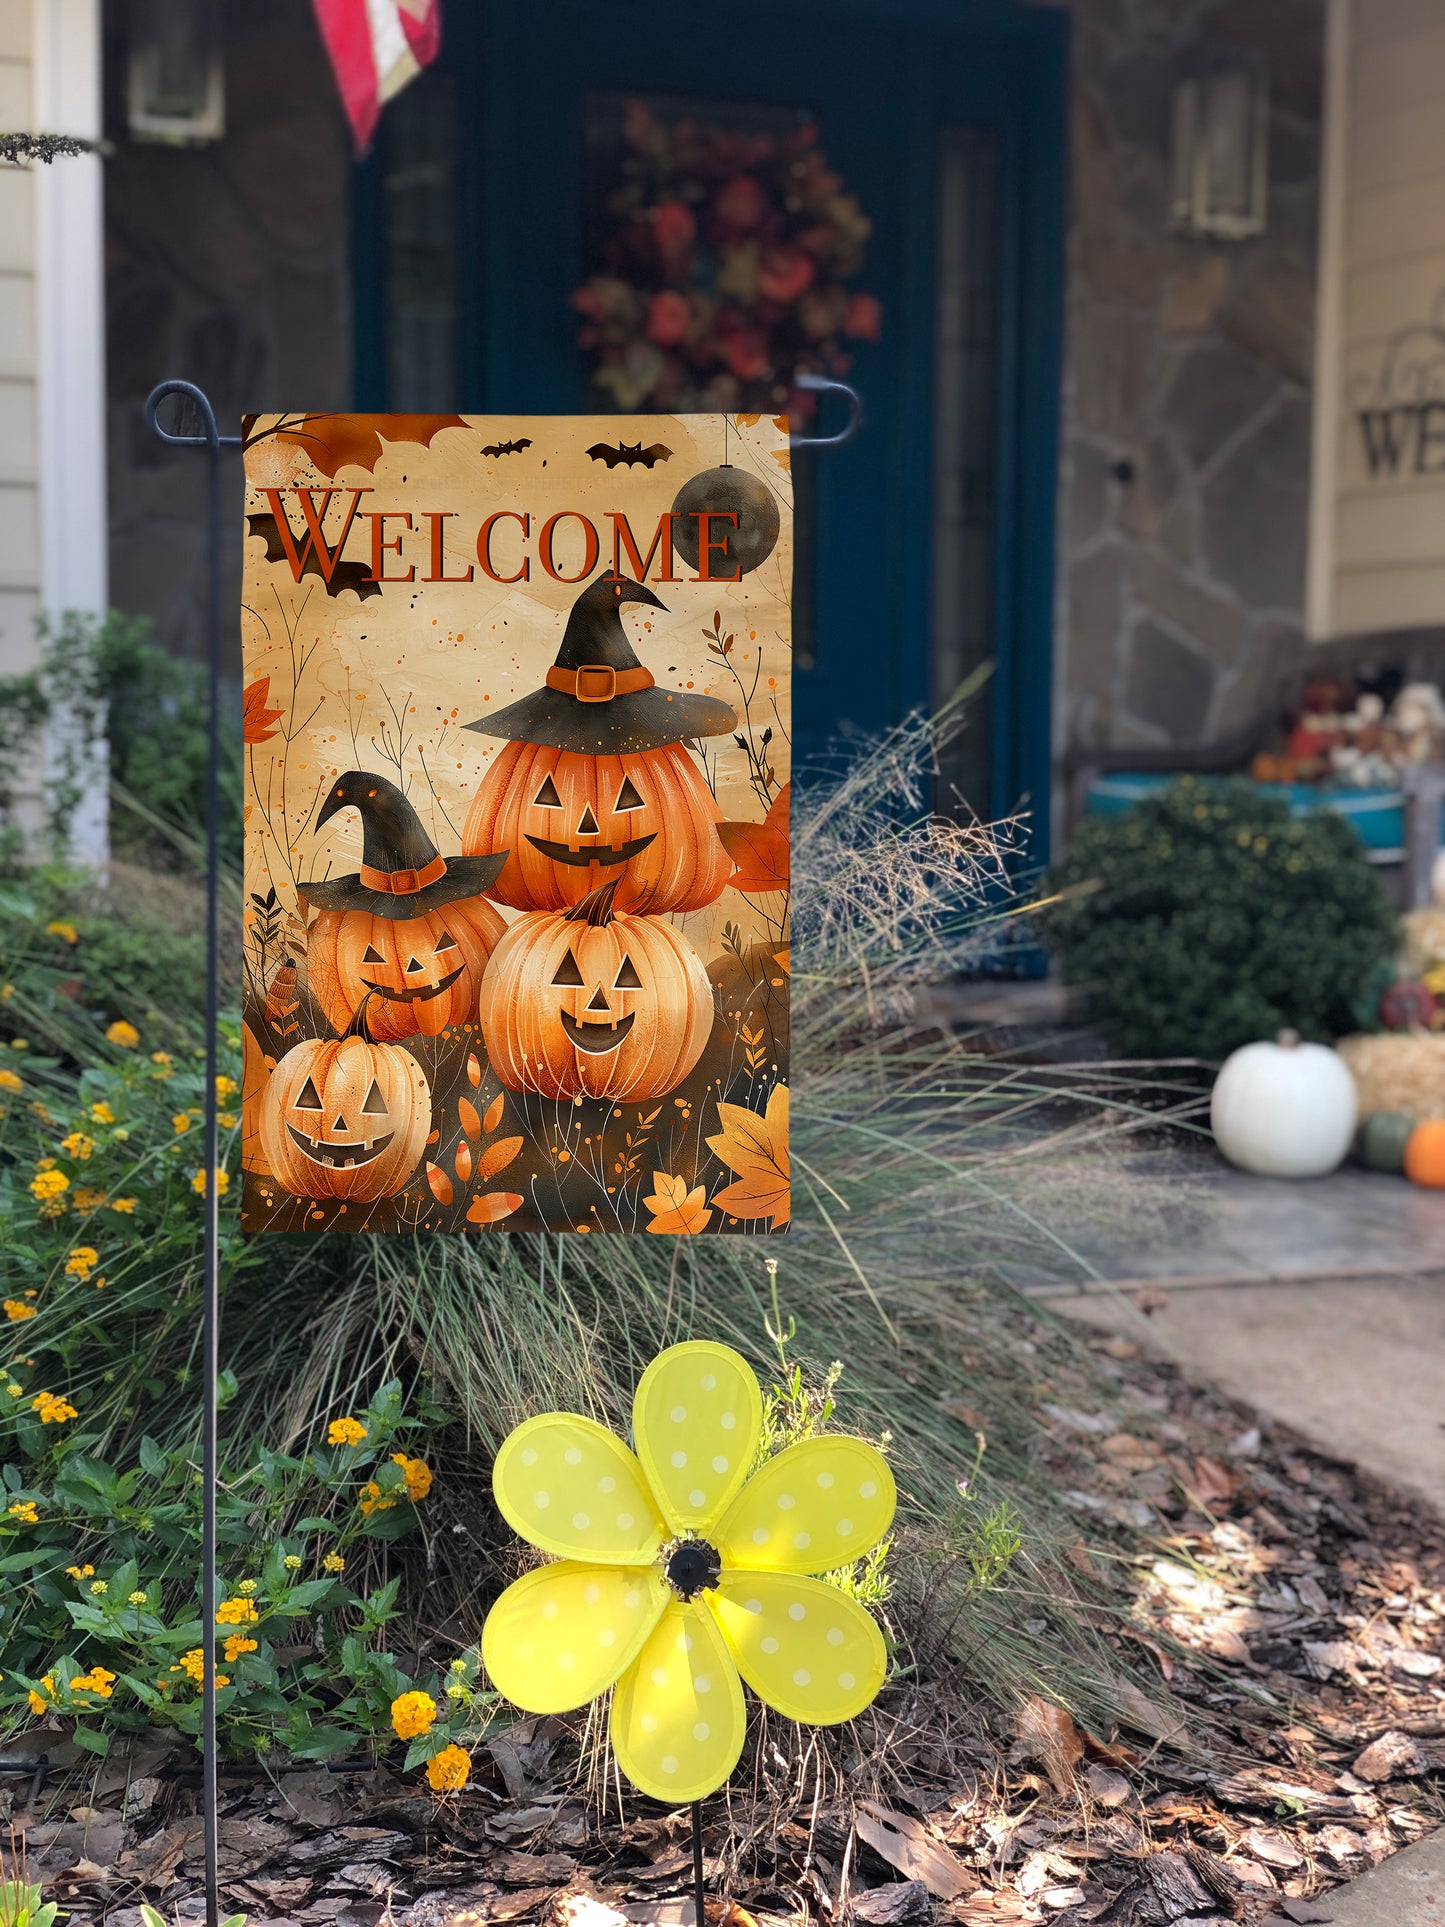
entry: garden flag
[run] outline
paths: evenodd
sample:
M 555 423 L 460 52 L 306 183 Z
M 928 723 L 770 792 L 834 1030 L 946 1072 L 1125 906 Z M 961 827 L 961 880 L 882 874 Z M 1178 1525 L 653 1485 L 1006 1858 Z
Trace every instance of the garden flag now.
M 778 1232 L 789 1223 L 787 1043 L 791 497 L 787 418 L 747 415 L 568 418 L 277 415 L 247 419 L 243 609 L 245 781 L 243 1224 L 247 1230 L 465 1231 L 474 1228 L 680 1235 Z

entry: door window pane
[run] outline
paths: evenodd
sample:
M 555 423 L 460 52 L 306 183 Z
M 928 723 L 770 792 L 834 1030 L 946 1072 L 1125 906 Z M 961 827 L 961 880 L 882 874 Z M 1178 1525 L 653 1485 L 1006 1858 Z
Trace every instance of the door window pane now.
M 938 162 L 934 374 L 931 661 L 933 705 L 940 708 L 993 654 L 993 550 L 995 526 L 995 440 L 997 364 L 997 156 L 995 136 L 986 129 L 954 126 L 943 131 Z M 991 682 L 969 701 L 965 727 L 942 751 L 936 805 L 947 813 L 991 814 L 990 784 Z
M 455 94 L 452 75 L 433 68 L 424 72 L 389 104 L 383 122 L 383 178 L 386 249 L 386 347 L 388 408 L 404 412 L 450 412 L 456 408 L 458 388 L 455 251 L 457 243 Z

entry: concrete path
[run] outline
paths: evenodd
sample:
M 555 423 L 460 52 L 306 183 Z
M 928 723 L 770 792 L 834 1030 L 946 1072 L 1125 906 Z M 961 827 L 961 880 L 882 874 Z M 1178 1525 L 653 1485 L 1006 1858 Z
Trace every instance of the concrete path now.
M 1164 1167 L 1180 1173 L 1178 1210 L 1156 1215 L 1136 1241 L 1118 1231 L 1072 1240 L 1098 1276 L 1080 1286 L 1034 1284 L 1030 1289 L 1057 1311 L 1127 1334 L 1311 1438 L 1323 1449 L 1403 1487 L 1445 1512 L 1445 1193 L 1426 1192 L 1400 1179 L 1349 1168 L 1324 1181 L 1298 1183 L 1254 1178 L 1228 1169 L 1211 1149 Z
M 1319 1898 L 1316 1917 L 1337 1927 L 1445 1927 L 1445 1832 L 1439 1832 L 1396 1854 L 1371 1871 Z

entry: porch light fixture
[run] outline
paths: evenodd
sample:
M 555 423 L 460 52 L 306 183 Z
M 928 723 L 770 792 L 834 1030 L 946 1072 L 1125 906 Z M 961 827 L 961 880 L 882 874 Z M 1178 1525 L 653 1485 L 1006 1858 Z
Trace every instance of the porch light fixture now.
M 1177 84 L 1172 103 L 1170 172 L 1171 230 L 1201 239 L 1240 240 L 1263 233 L 1266 225 L 1268 134 L 1268 78 L 1263 57 L 1242 53 L 1217 56 Z
M 135 140 L 197 146 L 218 140 L 224 135 L 224 76 L 221 40 L 220 7 L 212 0 L 130 0 L 128 29 L 127 116 L 129 132 Z

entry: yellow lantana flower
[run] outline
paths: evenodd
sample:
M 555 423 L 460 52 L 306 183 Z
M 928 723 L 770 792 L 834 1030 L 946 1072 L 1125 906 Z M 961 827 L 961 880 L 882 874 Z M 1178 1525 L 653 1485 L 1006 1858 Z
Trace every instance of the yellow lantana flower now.
M 70 1692 L 87 1691 L 107 1699 L 111 1697 L 116 1674 L 100 1666 L 95 1666 L 87 1673 L 76 1676 L 70 1683 Z
M 69 1155 L 80 1161 L 88 1160 L 94 1151 L 94 1140 L 80 1131 L 73 1131 L 61 1140 L 61 1147 Z
M 191 1128 L 192 1120 L 189 1112 L 181 1112 L 174 1115 L 171 1119 L 173 1130 L 177 1135 L 184 1134 Z
M 258 1618 L 256 1607 L 250 1597 L 236 1597 L 218 1604 L 215 1621 L 219 1625 L 225 1624 L 246 1625 L 255 1623 Z
M 98 1251 L 94 1247 L 83 1246 L 71 1249 L 64 1268 L 66 1275 L 76 1277 L 83 1282 L 87 1280 L 99 1261 Z
M 464 1749 L 453 1743 L 440 1750 L 427 1764 L 426 1775 L 429 1786 L 435 1791 L 442 1792 L 458 1790 L 467 1784 L 470 1773 L 470 1756 Z
M 204 1678 L 204 1653 L 202 1648 L 198 1647 L 189 1650 L 181 1656 L 179 1661 L 170 1670 L 174 1672 L 184 1672 L 198 1685 L 202 1685 Z M 218 1690 L 230 1684 L 229 1676 L 217 1672 L 216 1685 Z
M 14 1093 L 23 1092 L 24 1086 L 22 1078 L 14 1072 L 8 1069 L 0 1069 L 0 1089 Z
M 36 1501 L 15 1501 L 7 1507 L 8 1515 L 14 1517 L 22 1524 L 37 1524 L 39 1516 Z
M 217 1197 L 224 1196 L 229 1191 L 230 1174 L 222 1168 L 215 1171 Z M 204 1195 L 207 1188 L 205 1170 L 198 1170 L 192 1177 L 192 1189 L 199 1195 Z
M 20 1300 L 5 1298 L 1 1306 L 7 1319 L 13 1322 L 19 1322 L 34 1317 L 37 1311 L 37 1307 Z
M 345 1558 L 341 1555 L 333 1552 L 325 1555 L 322 1561 L 323 1570 L 329 1574 L 338 1575 L 344 1572 L 346 1563 Z
M 225 1074 L 218 1074 L 216 1078 L 216 1097 L 218 1103 L 224 1103 L 226 1099 L 238 1093 L 241 1086 L 232 1078 Z
M 106 1203 L 106 1194 L 104 1190 L 93 1187 L 81 1187 L 76 1190 L 74 1204 L 78 1211 L 89 1212 L 99 1208 Z
M 109 1201 L 109 1208 L 118 1213 L 126 1215 L 134 1214 L 138 1200 L 134 1197 L 119 1197 Z
M 135 1048 L 140 1043 L 140 1035 L 137 1029 L 126 1020 L 116 1020 L 105 1031 L 106 1040 L 122 1048 Z
M 88 1563 L 82 1566 L 73 1565 L 66 1568 L 67 1575 L 78 1581 L 92 1577 L 95 1571 L 94 1566 Z
M 32 1714 L 38 1716 L 45 1714 L 53 1703 L 50 1697 L 55 1692 L 55 1683 L 53 1674 L 46 1674 L 41 1681 L 43 1692 L 39 1693 L 33 1689 L 29 1690 L 28 1697 L 29 1707 Z
M 72 945 L 76 944 L 79 939 L 78 932 L 75 926 L 68 921 L 59 920 L 49 923 L 46 927 L 46 934 L 52 935 Z
M 379 1510 L 391 1509 L 396 1505 L 396 1499 L 383 1491 L 378 1482 L 371 1480 L 363 1487 L 358 1502 L 362 1514 L 367 1517 Z
M 63 1423 L 78 1416 L 77 1409 L 63 1396 L 42 1391 L 32 1399 L 32 1409 L 38 1412 L 42 1424 Z
M 397 1453 L 392 1455 L 392 1462 L 402 1468 L 408 1497 L 414 1503 L 424 1499 L 430 1492 L 433 1480 L 432 1472 L 423 1460 Z
M 438 1709 L 434 1700 L 424 1692 L 413 1690 L 398 1696 L 391 1704 L 391 1718 L 394 1730 L 402 1740 L 410 1740 L 428 1731 L 435 1721 Z
M 886 1647 L 876 1623 L 858 1602 L 814 1575 L 850 1566 L 886 1536 L 895 1508 L 894 1478 L 877 1447 L 847 1435 L 818 1435 L 786 1447 L 755 1470 L 763 1407 L 757 1378 L 743 1357 L 721 1344 L 694 1342 L 671 1347 L 653 1360 L 638 1385 L 632 1412 L 636 1453 L 599 1423 L 561 1412 L 528 1419 L 504 1440 L 493 1469 L 498 1509 L 519 1534 L 558 1560 L 516 1580 L 491 1608 L 481 1637 L 484 1665 L 499 1691 L 528 1712 L 572 1711 L 612 1687 L 611 1741 L 618 1764 L 642 1792 L 675 1805 L 702 1798 L 726 1781 L 741 1754 L 746 1726 L 741 1680 L 778 1713 L 806 1724 L 831 1725 L 853 1718 L 874 1698 L 886 1674 Z
M 58 1200 L 69 1187 L 70 1181 L 67 1174 L 52 1168 L 38 1170 L 29 1187 L 33 1196 L 42 1201 Z
M 112 1108 L 107 1101 L 101 1100 L 92 1104 L 90 1108 L 91 1117 L 97 1124 L 108 1125 L 115 1123 L 115 1115 Z
M 327 1443 L 331 1445 L 357 1446 L 368 1438 L 368 1429 L 355 1418 L 350 1415 L 330 1422 L 327 1432 Z
M 243 1654 L 258 1650 L 258 1642 L 241 1634 L 232 1634 L 226 1638 L 224 1646 L 225 1659 L 229 1662 L 234 1662 Z

